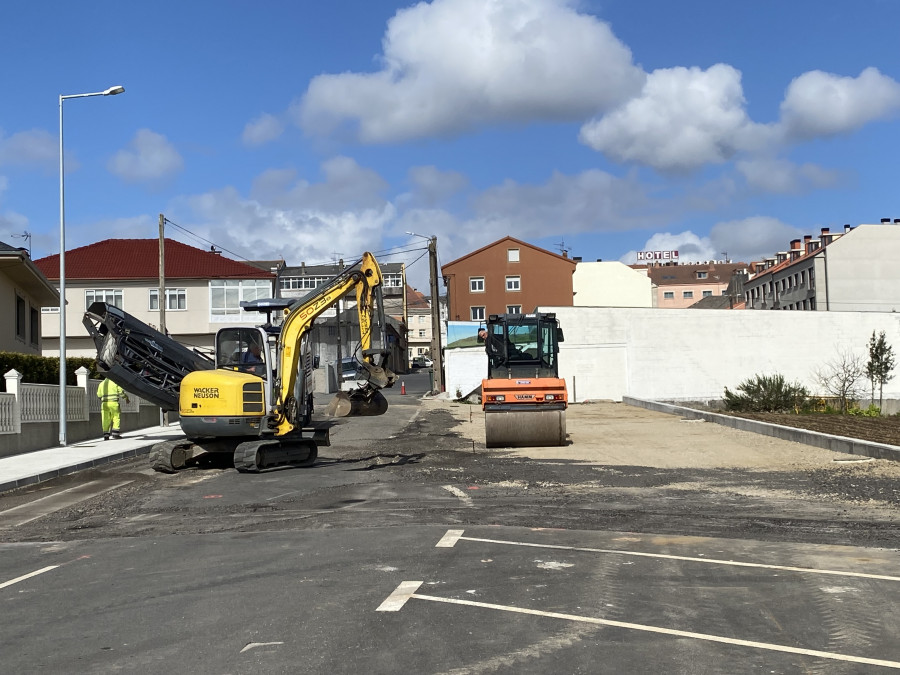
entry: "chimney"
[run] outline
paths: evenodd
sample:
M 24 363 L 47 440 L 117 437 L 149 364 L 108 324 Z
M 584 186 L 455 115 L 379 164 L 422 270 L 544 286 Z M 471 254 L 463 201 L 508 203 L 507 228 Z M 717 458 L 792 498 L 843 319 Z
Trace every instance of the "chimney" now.
M 568 258 L 568 252 L 564 250 L 562 252 L 562 257 L 564 258 Z
M 596 258 L 596 262 L 602 262 L 603 260 L 598 258 L 597 260 Z
M 801 247 L 801 240 L 799 239 L 794 239 L 796 240 L 791 240 L 790 245 L 791 250 L 799 250 Z
M 845 224 L 844 227 L 844 232 L 845 234 L 850 232 L 853 229 L 851 225 L 849 224 Z
M 574 262 L 578 263 L 582 262 L 582 257 L 580 256 L 573 256 L 573 258 L 572 258 Z
M 301 271 L 301 275 L 305 275 L 306 273 L 305 266 L 305 262 L 301 262 L 301 267 L 300 265 Z
M 881 223 L 884 224 L 889 224 L 891 221 L 891 219 L 889 218 L 881 218 Z

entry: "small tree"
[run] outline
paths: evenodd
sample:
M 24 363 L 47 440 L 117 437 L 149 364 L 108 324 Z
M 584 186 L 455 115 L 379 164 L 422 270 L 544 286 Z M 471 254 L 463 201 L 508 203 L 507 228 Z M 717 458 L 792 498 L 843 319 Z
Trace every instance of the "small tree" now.
M 886 335 L 883 330 L 877 336 L 874 330 L 868 344 L 869 356 L 865 371 L 871 386 L 871 399 L 874 403 L 874 395 L 876 383 L 879 390 L 879 409 L 883 406 L 883 385 L 893 378 L 892 372 L 895 365 L 895 360 L 892 347 L 886 341 Z
M 866 371 L 861 358 L 848 352 L 843 351 L 814 374 L 819 385 L 831 395 L 838 399 L 841 415 L 847 412 L 850 403 L 859 399 L 864 391 L 860 385 L 861 380 Z

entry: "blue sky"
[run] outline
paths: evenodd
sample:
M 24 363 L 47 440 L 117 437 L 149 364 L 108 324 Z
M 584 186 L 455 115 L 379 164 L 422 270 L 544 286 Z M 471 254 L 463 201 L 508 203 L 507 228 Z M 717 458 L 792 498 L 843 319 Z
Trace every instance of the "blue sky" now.
M 427 263 L 412 232 L 436 237 L 442 264 L 506 235 L 585 259 L 634 261 L 635 251 L 680 249 L 682 260 L 730 259 L 750 261 L 786 248 L 790 239 L 825 228 L 900 217 L 896 160 L 900 144 L 900 62 L 893 31 L 900 23 L 900 3 L 891 0 L 723 2 L 719 0 L 434 0 L 413 5 L 383 0 L 336 0 L 332 2 L 155 2 L 13 2 L 4 8 L 0 40 L 0 241 L 23 246 L 13 234 L 31 233 L 34 258 L 59 253 L 58 97 L 124 85 L 124 95 L 65 101 L 67 249 L 114 237 L 156 238 L 159 212 L 188 231 L 246 259 L 283 258 L 290 264 L 321 263 L 374 250 L 382 261 L 406 261 L 413 284 L 426 290 Z M 171 225 L 166 234 L 196 246 L 205 244 Z

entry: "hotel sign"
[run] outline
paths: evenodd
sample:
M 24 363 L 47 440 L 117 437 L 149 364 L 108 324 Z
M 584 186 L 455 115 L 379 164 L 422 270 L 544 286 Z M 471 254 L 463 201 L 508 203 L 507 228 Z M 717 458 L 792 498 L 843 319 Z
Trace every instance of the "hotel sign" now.
M 677 261 L 679 256 L 678 251 L 674 250 L 675 251 L 641 251 L 637 253 L 637 261 L 643 261 L 668 260 Z

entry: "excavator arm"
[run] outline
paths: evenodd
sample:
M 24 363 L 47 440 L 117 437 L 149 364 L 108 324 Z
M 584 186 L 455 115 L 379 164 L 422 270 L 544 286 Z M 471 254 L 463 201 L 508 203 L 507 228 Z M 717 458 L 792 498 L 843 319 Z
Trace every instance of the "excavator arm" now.
M 279 379 L 275 386 L 277 426 L 276 435 L 281 436 L 293 430 L 291 409 L 299 405 L 294 396 L 301 355 L 301 340 L 311 327 L 315 319 L 351 290 L 355 290 L 360 327 L 362 364 L 369 373 L 369 379 L 362 392 L 356 394 L 357 399 L 374 396 L 378 389 L 391 386 L 396 378 L 394 374 L 375 361 L 376 352 L 372 349 L 372 332 L 376 314 L 381 308 L 377 300 L 383 280 L 380 269 L 373 255 L 367 251 L 360 260 L 345 272 L 334 278 L 329 284 L 287 308 L 279 338 Z

